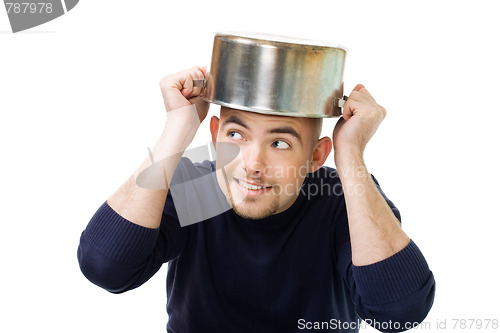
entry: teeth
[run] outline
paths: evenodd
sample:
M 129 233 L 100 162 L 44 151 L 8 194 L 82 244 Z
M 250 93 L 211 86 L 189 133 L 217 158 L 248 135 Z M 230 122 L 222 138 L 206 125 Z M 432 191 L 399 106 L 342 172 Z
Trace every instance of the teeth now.
M 256 190 L 261 189 L 266 187 L 263 186 L 258 186 L 249 184 L 241 180 L 237 180 L 240 185 L 248 189 L 252 190 Z

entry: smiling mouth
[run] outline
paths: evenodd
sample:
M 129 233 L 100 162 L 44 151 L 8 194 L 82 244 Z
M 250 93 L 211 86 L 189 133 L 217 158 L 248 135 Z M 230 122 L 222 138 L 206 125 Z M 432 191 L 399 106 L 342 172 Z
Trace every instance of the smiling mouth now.
M 258 190 L 271 188 L 273 186 L 269 186 L 261 185 L 251 184 L 239 179 L 235 178 L 234 178 L 237 183 L 244 188 L 248 189 L 249 190 L 254 190 L 254 191 Z

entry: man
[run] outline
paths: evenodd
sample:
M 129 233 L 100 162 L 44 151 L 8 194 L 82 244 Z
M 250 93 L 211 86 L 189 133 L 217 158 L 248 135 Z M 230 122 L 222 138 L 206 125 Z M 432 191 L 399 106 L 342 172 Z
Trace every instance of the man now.
M 190 143 L 208 110 L 208 105 L 199 98 L 201 89 L 192 83 L 206 76 L 206 68 L 194 68 L 164 77 L 160 84 L 167 112 L 167 120 L 163 133 L 146 160 L 122 187 L 99 208 L 82 235 L 78 253 L 81 269 L 89 280 L 113 293 L 120 293 L 138 287 L 149 279 L 164 262 L 169 262 L 167 289 L 168 332 L 290 332 L 307 330 L 342 332 L 358 332 L 359 316 L 379 330 L 392 332 L 409 329 L 424 319 L 431 307 L 434 295 L 434 279 L 421 252 L 400 227 L 399 212 L 383 193 L 364 165 L 363 150 L 387 113 L 360 84 L 351 93 L 333 133 L 333 145 L 336 170 L 322 166 L 332 149 L 332 140 L 327 137 L 320 138 L 321 120 L 267 115 L 222 107 L 220 118 L 213 117 L 210 122 L 212 141 L 217 144 L 218 162 L 191 163 L 180 156 Z M 168 190 L 176 177 L 191 173 L 206 174 L 207 170 L 215 175 L 211 188 L 214 198 L 219 194 L 229 202 L 231 209 L 197 223 L 182 227 L 176 208 L 180 207 Z M 153 161 L 160 161 L 166 181 L 164 187 L 140 186 L 138 182 Z M 223 144 L 238 147 L 238 153 L 220 165 Z

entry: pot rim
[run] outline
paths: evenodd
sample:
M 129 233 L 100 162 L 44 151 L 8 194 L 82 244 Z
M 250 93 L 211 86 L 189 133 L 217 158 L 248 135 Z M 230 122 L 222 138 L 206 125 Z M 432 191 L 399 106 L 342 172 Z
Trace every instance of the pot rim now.
M 240 32 L 232 31 L 222 31 L 213 33 L 215 38 L 219 37 L 220 38 L 229 41 L 244 43 L 255 45 L 273 47 L 294 47 L 292 48 L 302 47 L 310 49 L 326 50 L 330 50 L 333 48 L 343 50 L 346 54 L 350 52 L 345 46 L 327 41 L 293 37 L 284 35 L 251 32 L 245 31 Z

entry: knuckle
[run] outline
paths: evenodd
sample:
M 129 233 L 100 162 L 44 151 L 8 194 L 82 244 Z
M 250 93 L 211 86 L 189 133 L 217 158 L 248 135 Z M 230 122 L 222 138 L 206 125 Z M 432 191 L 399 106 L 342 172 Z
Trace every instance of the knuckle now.
M 379 105 L 379 109 L 381 114 L 383 118 L 385 118 L 387 114 L 387 112 L 385 108 Z
M 167 86 L 171 80 L 172 75 L 168 75 L 164 76 L 159 82 L 159 85 L 162 87 Z
M 168 86 L 165 81 L 160 81 L 159 84 L 159 86 L 162 91 L 166 90 Z

